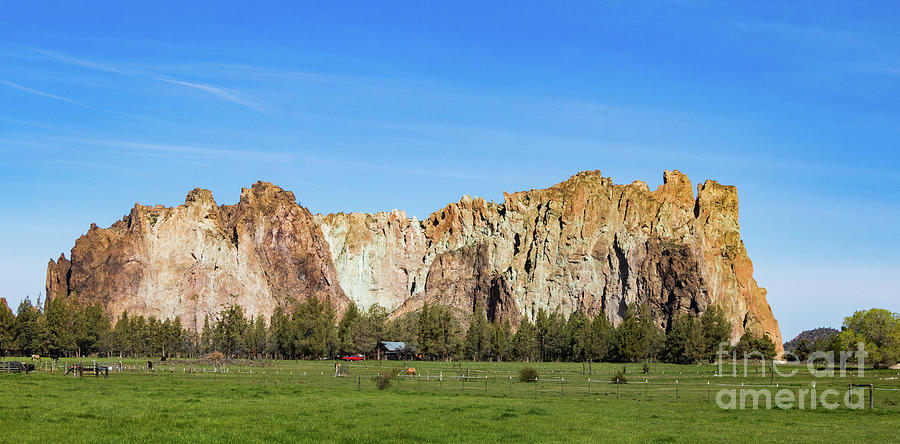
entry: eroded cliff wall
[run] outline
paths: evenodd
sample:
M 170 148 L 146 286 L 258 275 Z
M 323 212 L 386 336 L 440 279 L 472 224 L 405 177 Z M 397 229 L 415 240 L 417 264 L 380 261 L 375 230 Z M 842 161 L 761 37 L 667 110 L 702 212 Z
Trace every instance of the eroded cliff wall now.
M 270 315 L 277 305 L 290 309 L 294 301 L 315 297 L 331 301 L 341 312 L 351 300 L 364 309 L 378 302 L 396 316 L 419 308 L 424 301 L 451 305 L 466 314 L 481 306 L 493 320 L 508 320 L 514 325 L 543 308 L 569 314 L 579 309 L 592 316 L 603 315 L 619 324 L 628 305 L 649 302 L 661 326 L 666 326 L 677 312 L 701 313 L 711 304 L 722 306 L 732 323 L 735 340 L 747 329 L 770 335 L 776 344 L 781 344 L 780 332 L 762 289 L 754 281 L 752 265 L 739 234 L 737 189 L 708 180 L 697 187 L 696 197 L 689 179 L 677 171 L 666 171 L 663 185 L 652 192 L 643 182 L 617 186 L 596 171 L 580 173 L 551 188 L 506 194 L 501 204 L 465 197 L 420 221 L 396 210 L 391 212 L 313 215 L 296 203 L 293 194 L 265 182 L 243 190 L 239 204 L 216 206 L 210 191 L 192 190 L 184 205 L 171 208 L 136 205 L 129 215 L 106 230 L 93 226 L 77 241 L 70 258 L 50 262 L 47 274 L 47 297 L 68 296 L 77 292 L 84 301 L 101 300 L 114 317 L 124 310 L 165 318 L 179 315 L 190 328 L 232 303 L 243 305 L 249 314 Z
M 332 214 L 319 217 L 344 292 L 364 308 L 376 301 L 399 315 L 419 308 L 423 301 L 452 305 L 465 312 L 482 306 L 491 319 L 510 320 L 515 326 L 523 315 L 532 318 L 540 308 L 571 313 L 579 309 L 592 316 L 603 314 L 618 325 L 628 305 L 640 302 L 650 303 L 660 325 L 666 327 L 676 312 L 702 313 L 711 303 L 723 307 L 732 324 L 734 340 L 747 329 L 768 334 L 779 345 L 780 331 L 762 290 L 753 279 L 753 268 L 739 235 L 737 189 L 709 181 L 698 186 L 696 198 L 689 178 L 677 171 L 666 171 L 663 185 L 653 192 L 642 182 L 617 186 L 596 171 L 579 173 L 568 180 L 547 189 L 506 194 L 502 204 L 467 197 L 436 212 L 420 223 L 401 212 L 370 214 Z
M 328 247 L 312 214 L 296 202 L 293 194 L 270 184 L 260 182 L 242 191 L 239 204 L 217 206 L 209 190 L 195 189 L 189 193 L 183 205 L 171 208 L 135 205 L 129 214 L 105 230 L 93 225 L 89 231 L 76 241 L 69 260 L 50 261 L 47 274 L 47 298 L 78 294 L 80 300 L 87 302 L 100 301 L 115 319 L 122 311 L 165 319 L 180 315 L 183 325 L 189 328 L 200 326 L 208 313 L 213 319 L 225 307 L 231 304 L 241 305 L 249 316 L 270 315 L 277 305 L 291 310 L 295 302 L 311 297 L 331 301 L 340 311 L 350 303 L 340 288 Z

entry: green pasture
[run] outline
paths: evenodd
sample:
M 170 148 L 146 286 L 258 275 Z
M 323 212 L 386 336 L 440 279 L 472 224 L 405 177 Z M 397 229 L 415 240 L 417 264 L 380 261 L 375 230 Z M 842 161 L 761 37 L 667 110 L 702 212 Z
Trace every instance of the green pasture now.
M 240 361 L 216 367 L 205 361 L 178 360 L 166 363 L 154 362 L 154 371 L 147 371 L 146 360 L 124 359 L 125 372 L 111 371 L 109 378 L 64 376 L 64 366 L 78 361 L 91 366 L 93 361 L 68 359 L 51 371 L 48 361 L 32 374 L 0 374 L 0 430 L 14 442 L 174 442 L 268 442 L 303 441 L 374 442 L 451 442 L 746 441 L 789 442 L 883 440 L 895 438 L 900 423 L 900 376 L 897 370 L 867 370 L 861 377 L 854 369 L 843 376 L 813 377 L 805 367 L 782 366 L 784 373 L 796 369 L 799 373 L 790 377 L 773 376 L 756 365 L 744 376 L 742 364 L 735 373 L 729 364 L 720 377 L 716 365 L 651 364 L 649 373 L 644 375 L 641 364 L 624 365 L 626 384 L 610 384 L 610 378 L 624 367 L 620 364 L 594 364 L 589 367 L 580 363 L 403 362 L 373 361 L 341 364 L 340 376 L 335 376 L 335 361 Z M 814 381 L 819 392 L 831 387 L 845 392 L 849 384 L 874 384 L 874 409 L 869 409 L 869 391 L 864 392 L 866 409 L 750 409 L 724 410 L 715 405 L 716 394 L 723 389 L 762 388 L 799 390 L 810 389 Z M 417 375 L 396 377 L 389 389 L 377 391 L 373 376 L 393 373 L 414 366 Z M 524 365 L 537 367 L 541 379 L 535 383 L 519 382 L 517 373 Z M 97 359 L 98 364 L 115 364 L 119 360 Z

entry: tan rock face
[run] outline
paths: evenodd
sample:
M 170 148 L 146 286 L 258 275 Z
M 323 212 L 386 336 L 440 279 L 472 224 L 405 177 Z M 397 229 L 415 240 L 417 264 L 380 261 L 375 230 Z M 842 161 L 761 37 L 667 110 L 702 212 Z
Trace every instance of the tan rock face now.
M 294 301 L 315 297 L 330 301 L 341 311 L 349 302 L 340 288 L 327 245 L 312 215 L 296 203 L 293 194 L 267 183 L 257 183 L 250 189 L 242 190 L 240 203 L 218 207 L 209 191 L 198 189 L 189 192 L 184 205 L 171 208 L 135 205 L 130 214 L 106 230 L 94 226 L 75 243 L 69 262 L 63 257 L 48 265 L 47 290 L 48 298 L 77 293 L 84 302 L 101 301 L 112 316 L 117 317 L 122 311 L 165 318 L 180 317 L 187 328 L 199 327 L 208 313 L 213 319 L 226 305 L 235 304 L 242 305 L 248 315 L 263 314 L 269 316 L 277 305 L 292 309 Z
M 10 307 L 9 306 L 5 298 L 1 297 L 0 298 L 0 310 L 4 310 L 10 313 L 14 313 Z
M 270 314 L 276 305 L 286 306 L 310 296 L 329 300 L 342 310 L 351 299 L 364 310 L 377 302 L 397 316 L 420 307 L 423 301 L 451 305 L 466 314 L 481 306 L 492 320 L 508 320 L 515 326 L 524 317 L 532 318 L 540 308 L 606 316 L 618 325 L 630 304 L 649 302 L 660 325 L 666 326 L 677 312 L 701 313 L 711 304 L 722 306 L 732 322 L 735 341 L 746 329 L 769 334 L 780 348 L 780 331 L 765 298 L 765 290 L 758 287 L 739 233 L 737 189 L 710 181 L 698 186 L 696 198 L 689 178 L 676 171 L 665 172 L 663 185 L 653 192 L 642 182 L 616 186 L 597 172 L 582 172 L 552 188 L 507 194 L 501 204 L 465 197 L 420 221 L 401 212 L 335 214 L 314 216 L 296 203 L 293 194 L 263 182 L 243 191 L 239 204 L 217 207 L 208 191 L 192 190 L 183 206 L 172 208 L 135 206 L 130 215 L 106 230 L 94 227 L 77 241 L 70 260 L 50 261 L 47 277 L 48 298 L 77 292 L 89 300 L 101 300 L 114 316 L 124 310 L 165 317 L 180 315 L 189 326 L 199 324 L 206 313 L 215 314 L 228 303 L 242 304 L 251 314 Z
M 710 304 L 722 305 L 733 324 L 735 341 L 747 329 L 768 333 L 780 347 L 780 330 L 765 299 L 765 290 L 758 287 L 752 277 L 752 265 L 740 240 L 736 189 L 708 181 L 699 187 L 696 199 L 689 178 L 676 171 L 666 171 L 663 185 L 653 192 L 642 182 L 616 186 L 597 172 L 584 172 L 548 189 L 506 194 L 502 205 L 466 197 L 442 209 L 420 223 L 399 213 L 336 215 L 319 216 L 343 289 L 362 306 L 375 302 L 394 310 L 394 316 L 419 308 L 423 302 L 448 304 L 470 313 L 476 306 L 486 309 L 491 319 L 509 319 L 515 326 L 523 316 L 533 318 L 540 308 L 569 314 L 579 309 L 592 316 L 602 314 L 618 324 L 629 304 L 649 302 L 661 326 L 666 326 L 677 312 L 702 313 Z
M 424 288 L 425 276 L 422 261 L 427 249 L 424 229 L 415 218 L 409 219 L 403 211 L 395 211 L 388 213 L 366 214 L 358 213 L 317 216 L 337 269 L 339 282 L 346 295 L 364 310 L 376 303 L 392 312 L 409 297 L 419 293 Z

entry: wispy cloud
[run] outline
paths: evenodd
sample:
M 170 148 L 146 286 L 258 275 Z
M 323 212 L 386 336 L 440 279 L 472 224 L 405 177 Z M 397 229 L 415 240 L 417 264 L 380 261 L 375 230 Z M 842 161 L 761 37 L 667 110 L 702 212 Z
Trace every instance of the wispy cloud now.
M 437 169 L 407 168 L 361 161 L 349 161 L 344 159 L 328 158 L 308 156 L 304 160 L 305 166 L 315 168 L 326 168 L 332 170 L 349 172 L 353 171 L 361 173 L 399 175 L 403 176 L 433 178 L 456 179 L 471 181 L 496 182 L 502 182 L 506 179 L 504 175 L 493 172 L 481 174 L 471 174 L 463 173 L 456 169 Z
M 187 87 L 210 93 L 224 100 L 241 105 L 260 112 L 265 112 L 265 109 L 258 102 L 235 91 L 225 88 L 211 85 L 168 78 L 156 77 L 157 80 Z
M 35 95 L 41 96 L 68 103 L 84 108 L 100 112 L 119 115 L 142 120 L 164 122 L 160 120 L 145 116 L 100 108 L 90 105 L 65 97 L 28 87 L 12 82 L 6 80 L 0 79 L 0 85 L 4 85 L 16 89 Z M 19 121 L 20 124 L 25 122 Z
M 245 78 L 255 78 L 270 79 L 316 81 L 336 83 L 345 83 L 352 82 L 357 83 L 376 80 L 372 78 L 344 75 L 339 75 L 319 72 L 278 69 L 260 66 L 243 64 L 198 62 L 196 63 L 168 65 L 156 69 L 160 71 L 173 72 L 179 72 L 183 74 L 208 73 L 225 76 L 237 76 Z
M 66 142 L 127 151 L 134 154 L 150 154 L 181 155 L 185 157 L 212 159 L 250 160 L 268 162 L 288 162 L 293 159 L 290 153 L 270 151 L 255 151 L 239 149 L 224 149 L 210 148 L 182 145 L 146 143 L 123 140 L 100 139 L 69 137 L 54 138 L 54 139 Z
M 6 80 L 0 79 L 0 84 L 23 91 L 31 94 L 50 98 L 56 100 L 74 104 L 81 105 L 80 103 L 72 99 L 53 94 L 43 91 L 31 88 L 12 82 Z
M 571 106 L 580 110 L 590 112 L 607 112 L 613 109 L 611 106 L 603 104 L 586 102 L 572 102 Z
M 147 69 L 133 69 L 113 64 L 91 61 L 55 51 L 37 48 L 27 48 L 30 50 L 41 54 L 58 62 L 104 72 L 128 76 L 146 77 L 158 81 L 182 86 L 205 92 L 232 103 L 260 112 L 266 112 L 265 108 L 261 102 L 235 90 L 221 86 L 180 79 L 157 73 Z
M 125 168 L 109 162 L 91 162 L 82 160 L 68 159 L 47 159 L 49 163 L 72 166 L 76 168 L 90 168 L 108 173 L 112 173 L 134 178 L 135 176 L 146 177 L 151 177 L 154 173 L 141 168 Z
M 66 54 L 55 51 L 42 49 L 38 48 L 28 47 L 29 50 L 36 52 L 55 60 L 59 62 L 105 72 L 120 74 L 142 74 L 139 72 L 121 68 L 114 66 L 90 61 L 71 56 Z
M 54 129 L 54 127 L 50 125 L 39 123 L 21 120 L 16 119 L 0 118 L 0 121 L 29 126 L 40 128 L 49 129 Z

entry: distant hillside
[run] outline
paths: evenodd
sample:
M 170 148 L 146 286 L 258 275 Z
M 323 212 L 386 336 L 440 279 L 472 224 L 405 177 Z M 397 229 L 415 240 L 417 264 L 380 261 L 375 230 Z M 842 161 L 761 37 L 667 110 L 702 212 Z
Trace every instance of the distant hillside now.
M 784 343 L 784 347 L 785 351 L 792 351 L 796 349 L 801 339 L 807 339 L 811 344 L 822 338 L 826 338 L 834 335 L 840 333 L 838 330 L 828 327 L 821 327 L 823 328 L 810 329 L 802 332 L 792 340 Z

